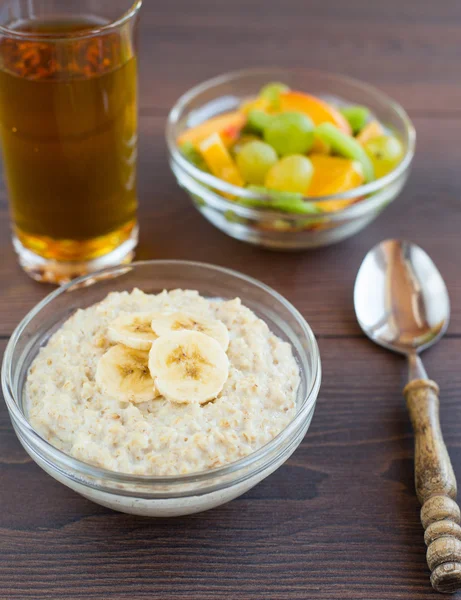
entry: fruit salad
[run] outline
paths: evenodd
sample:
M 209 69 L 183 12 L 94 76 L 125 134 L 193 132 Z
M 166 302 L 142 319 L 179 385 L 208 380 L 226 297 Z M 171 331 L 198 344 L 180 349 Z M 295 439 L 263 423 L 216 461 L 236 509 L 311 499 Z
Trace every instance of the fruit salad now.
M 334 200 L 324 200 L 320 198 L 347 192 L 376 179 L 384 177 L 396 168 L 404 157 L 404 146 L 396 133 L 377 120 L 367 107 L 334 103 L 304 92 L 292 90 L 282 83 L 269 83 L 261 89 L 259 95 L 244 102 L 236 110 L 212 118 L 183 132 L 177 141 L 183 156 L 197 167 L 234 186 L 258 193 L 258 199 L 250 199 L 248 195 L 226 194 L 230 200 L 248 206 L 266 208 L 283 213 L 305 215 L 333 213 L 361 200 L 363 196 Z

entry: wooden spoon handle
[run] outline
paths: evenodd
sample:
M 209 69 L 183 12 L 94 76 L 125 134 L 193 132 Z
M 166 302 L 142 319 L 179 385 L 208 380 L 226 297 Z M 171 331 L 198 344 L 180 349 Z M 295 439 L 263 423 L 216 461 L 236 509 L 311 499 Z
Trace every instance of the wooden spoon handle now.
M 455 501 L 457 490 L 456 481 L 450 459 L 442 435 L 439 419 L 439 389 L 436 383 L 430 380 L 420 379 L 411 382 L 405 387 L 404 392 L 415 435 L 415 483 L 417 495 L 422 505 L 421 519 L 425 532 L 425 541 L 427 545 L 427 561 L 431 574 L 431 585 L 439 592 L 452 593 L 461 589 L 461 540 L 460 509 Z

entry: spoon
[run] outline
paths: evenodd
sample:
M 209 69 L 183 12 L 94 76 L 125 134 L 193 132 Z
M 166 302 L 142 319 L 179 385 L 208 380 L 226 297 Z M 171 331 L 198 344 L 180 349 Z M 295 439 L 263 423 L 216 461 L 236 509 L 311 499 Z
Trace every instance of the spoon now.
M 456 481 L 448 453 L 443 439 L 439 421 L 439 389 L 436 383 L 428 378 L 420 357 L 419 353 L 438 341 L 444 334 L 449 323 L 450 309 L 448 293 L 444 282 L 434 263 L 424 250 L 408 241 L 387 240 L 374 247 L 366 256 L 357 275 L 354 291 L 354 303 L 357 319 L 364 333 L 374 342 L 386 348 L 407 356 L 409 367 L 409 382 L 403 390 L 415 435 L 415 485 L 418 498 L 422 505 L 421 514 L 427 548 L 427 561 L 431 574 L 431 585 L 439 592 L 452 593 L 461 588 L 461 542 L 460 509 L 455 501 L 457 492 Z

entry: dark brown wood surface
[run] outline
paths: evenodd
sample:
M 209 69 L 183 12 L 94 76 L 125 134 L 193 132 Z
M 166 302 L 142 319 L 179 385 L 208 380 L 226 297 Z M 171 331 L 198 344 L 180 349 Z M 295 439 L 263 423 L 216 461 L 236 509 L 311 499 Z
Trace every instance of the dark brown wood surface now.
M 461 3 L 457 0 L 391 0 L 381 3 L 364 0 L 195 0 L 145 1 L 141 31 L 140 169 L 141 235 L 138 258 L 182 258 L 207 261 L 241 270 L 275 287 L 299 308 L 319 338 L 324 375 L 314 421 L 301 446 L 283 467 L 243 497 L 210 512 L 184 518 L 152 520 L 115 513 L 87 501 L 51 479 L 30 460 L 17 441 L 3 403 L 0 408 L 0 600 L 129 600 L 252 600 L 425 600 L 436 596 L 431 589 L 413 479 L 413 436 L 401 393 L 406 373 L 405 361 L 368 343 L 356 325 L 351 299 L 355 273 L 367 249 L 385 237 L 406 237 L 422 245 L 433 257 L 445 277 L 450 292 L 453 312 L 448 335 L 423 357 L 429 374 L 440 384 L 442 428 L 457 476 L 461 480 L 461 99 Z M 371 226 L 355 238 L 323 250 L 289 254 L 264 251 L 230 239 L 203 220 L 177 186 L 168 168 L 163 132 L 168 107 L 190 86 L 219 72 L 251 65 L 304 66 L 336 71 L 364 79 L 392 95 L 408 109 L 418 132 L 417 153 L 411 178 L 401 197 Z M 19 269 L 10 244 L 6 191 L 0 189 L 0 352 L 19 319 L 51 289 L 31 281 Z

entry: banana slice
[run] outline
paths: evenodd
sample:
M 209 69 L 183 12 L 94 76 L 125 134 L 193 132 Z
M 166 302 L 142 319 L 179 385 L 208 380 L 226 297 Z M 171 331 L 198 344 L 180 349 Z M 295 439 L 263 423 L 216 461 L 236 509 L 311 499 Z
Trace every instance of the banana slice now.
M 136 404 L 151 400 L 159 395 L 158 391 L 151 376 L 148 365 L 149 352 L 127 347 L 121 344 L 117 344 L 109 349 L 100 359 L 97 366 L 95 378 L 97 383 L 103 391 L 112 397 L 122 401 L 128 401 Z
M 171 332 L 158 338 L 152 345 L 149 355 L 149 368 L 156 386 L 160 393 L 173 402 L 182 403 L 197 403 L 201 404 L 215 398 L 222 389 L 228 377 L 229 365 L 227 355 L 218 341 L 211 337 L 201 332 L 183 330 Z
M 209 319 L 184 312 L 175 312 L 177 313 L 164 314 L 160 313 L 153 316 L 151 324 L 151 328 L 159 337 L 175 331 L 187 330 L 201 332 L 213 338 L 219 342 L 226 352 L 229 344 L 229 334 L 226 326 L 221 321 L 214 319 Z
M 156 313 L 148 312 L 138 312 L 130 313 L 121 313 L 115 320 L 111 322 L 108 328 L 109 337 L 113 342 L 120 343 L 135 349 L 145 350 L 149 350 L 152 343 L 158 336 L 153 332 L 151 325 L 152 319 Z

